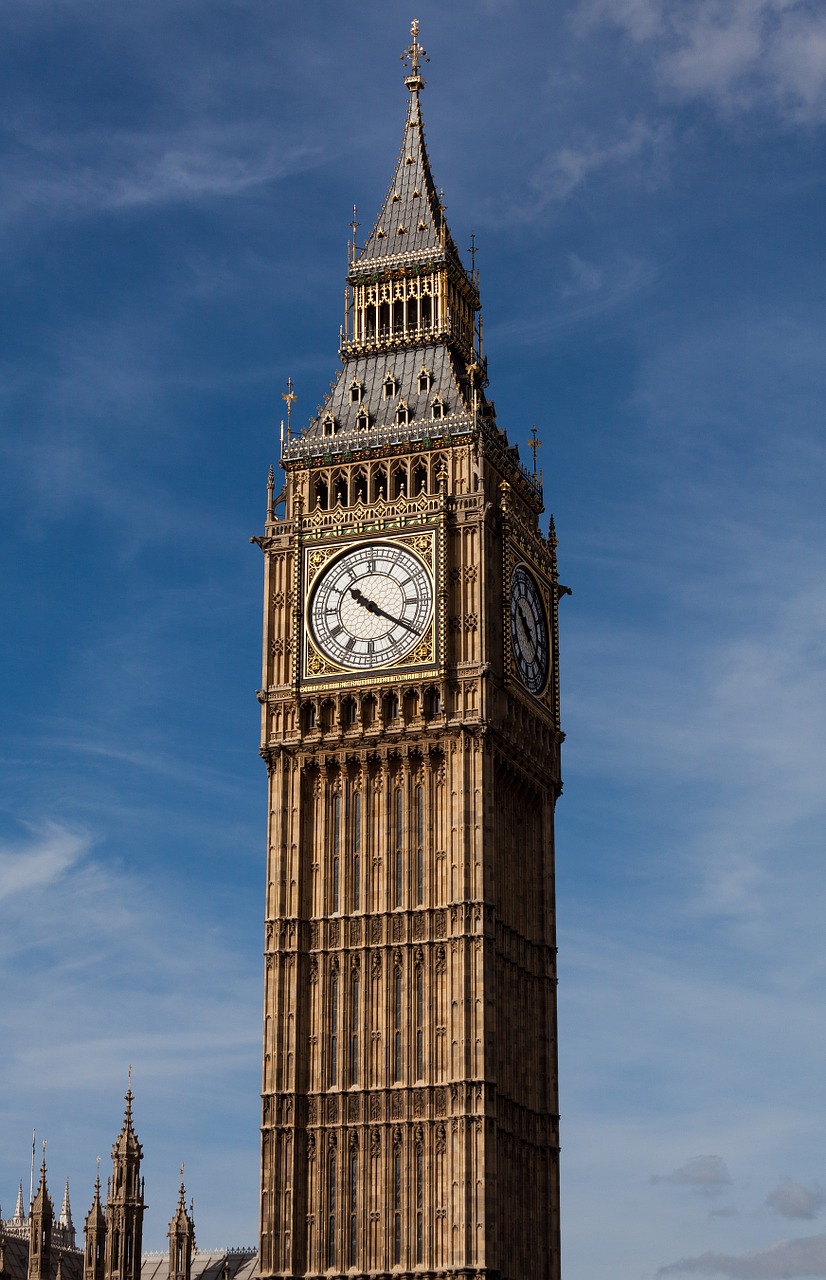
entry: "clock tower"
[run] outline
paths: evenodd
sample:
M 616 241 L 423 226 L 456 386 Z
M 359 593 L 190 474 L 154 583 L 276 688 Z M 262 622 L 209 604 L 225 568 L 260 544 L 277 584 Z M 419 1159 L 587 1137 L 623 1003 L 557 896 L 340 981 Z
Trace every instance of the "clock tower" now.
M 407 57 L 407 114 L 399 156 L 385 200 L 364 246 L 350 248 L 338 378 L 315 418 L 282 442 L 284 518 L 277 518 L 272 470 L 262 548 L 265 563 L 262 746 L 269 781 L 261 1168 L 260 1276 L 380 1275 L 558 1280 L 560 1262 L 553 818 L 561 787 L 559 714 L 556 539 L 541 532 L 542 490 L 496 421 L 482 349 L 478 277 L 464 266 L 447 225 L 426 150 L 420 103 L 424 54 L 414 22 Z

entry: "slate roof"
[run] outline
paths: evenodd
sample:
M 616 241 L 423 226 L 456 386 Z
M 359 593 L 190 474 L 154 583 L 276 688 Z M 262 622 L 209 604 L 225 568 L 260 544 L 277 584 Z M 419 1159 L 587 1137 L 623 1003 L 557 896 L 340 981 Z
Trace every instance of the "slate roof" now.
M 191 1280 L 232 1280 L 254 1280 L 257 1273 L 257 1253 L 250 1249 L 195 1252 L 192 1257 Z M 26 1280 L 28 1263 L 28 1240 L 6 1236 L 4 1250 L 4 1274 L 7 1280 Z M 82 1251 L 53 1248 L 51 1254 L 50 1280 L 57 1280 L 58 1254 L 62 1255 L 62 1280 L 82 1280 L 84 1255 Z M 141 1280 L 169 1280 L 169 1256 L 166 1251 L 141 1256 Z
M 334 415 L 337 431 L 355 429 L 358 425 L 358 415 L 362 408 L 369 414 L 370 425 L 395 424 L 397 411 L 401 402 L 407 403 L 411 421 L 431 420 L 433 404 L 439 397 L 444 407 L 444 415 L 469 415 L 472 408 L 467 380 L 460 371 L 460 362 L 444 344 L 426 346 L 354 357 L 347 360 L 322 408 L 321 414 L 312 420 L 307 430 L 308 435 L 324 434 L 323 420 L 328 412 Z M 395 378 L 398 390 L 392 398 L 385 397 L 384 384 L 388 373 Z M 430 390 L 419 390 L 419 377 L 424 368 L 430 375 Z M 362 387 L 360 403 L 351 402 L 351 389 L 355 381 Z
M 358 275 L 362 269 L 388 266 L 390 259 L 403 255 L 419 259 L 428 259 L 447 252 L 458 261 L 458 252 L 447 228 L 433 179 L 427 154 L 418 88 L 411 88 L 403 139 L 395 172 L 368 241 L 357 257 L 353 272 Z M 441 240 L 444 227 L 444 246 Z
M 195 1252 L 192 1257 L 191 1268 L 191 1280 L 235 1280 L 253 1280 L 257 1273 L 257 1253 L 252 1250 L 220 1250 L 214 1251 Z M 169 1270 L 169 1256 L 167 1252 L 143 1255 L 141 1261 L 141 1280 L 168 1280 Z

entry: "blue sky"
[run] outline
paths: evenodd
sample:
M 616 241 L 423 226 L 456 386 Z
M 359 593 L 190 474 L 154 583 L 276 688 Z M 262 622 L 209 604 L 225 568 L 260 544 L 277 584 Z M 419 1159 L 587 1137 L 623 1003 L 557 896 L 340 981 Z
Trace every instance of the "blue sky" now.
M 299 421 L 313 413 L 335 371 L 348 227 L 355 199 L 365 234 L 393 172 L 406 106 L 399 56 L 415 11 L 430 58 L 423 104 L 430 154 L 457 244 L 477 236 L 491 385 L 500 423 L 521 447 L 538 424 L 547 507 L 557 518 L 562 575 L 575 591 L 563 604 L 562 667 L 566 786 L 558 809 L 564 1268 L 567 1280 L 704 1275 L 743 1279 L 826 1276 L 824 858 L 826 750 L 824 136 L 826 121 L 826 11 L 802 0 L 525 0 L 281 5 L 265 0 L 5 0 L 0 21 L 3 201 L 0 210 L 0 507 L 4 617 L 0 671 L 0 1206 L 10 1214 L 34 1128 L 47 1140 L 53 1194 L 70 1175 L 76 1220 L 88 1210 L 95 1167 L 119 1129 L 128 1062 L 134 1063 L 135 1123 L 146 1150 L 147 1246 L 163 1248 L 183 1158 L 201 1246 L 250 1243 L 256 1232 L 265 774 L 257 755 L 261 562 L 248 537 L 261 529 L 285 381 L 294 378 Z

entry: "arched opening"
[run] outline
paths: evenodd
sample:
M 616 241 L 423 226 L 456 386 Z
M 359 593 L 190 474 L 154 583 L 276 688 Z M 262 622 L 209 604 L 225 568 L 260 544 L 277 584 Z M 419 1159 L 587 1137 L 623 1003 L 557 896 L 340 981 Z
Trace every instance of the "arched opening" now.
M 400 497 L 406 496 L 406 468 L 399 466 L 393 470 L 391 478 L 391 489 L 390 496 L 392 500 L 398 499 Z
M 427 719 L 432 719 L 441 713 L 441 697 L 440 692 L 436 687 L 432 687 L 427 690 L 425 697 L 425 714 Z
M 395 301 L 393 309 L 393 325 L 394 333 L 399 335 L 404 333 L 404 301 L 400 299 Z
M 417 496 L 421 493 L 426 493 L 428 485 L 428 475 L 426 466 L 422 461 L 415 469 L 413 473 L 413 482 L 411 496 Z
M 408 312 L 408 332 L 417 330 L 418 324 L 418 301 L 415 297 L 409 299 L 407 304 Z
M 403 717 L 406 724 L 412 723 L 418 716 L 418 693 L 414 690 L 407 690 L 404 695 L 403 700 Z
M 316 482 L 315 489 L 315 507 L 324 510 L 328 509 L 328 487 L 325 480 L 321 479 Z
M 300 716 L 302 731 L 307 732 L 316 729 L 316 720 L 317 716 L 315 703 L 311 702 L 306 702 L 302 705 Z
M 348 503 L 348 487 L 346 477 L 340 477 L 336 482 L 334 487 L 335 501 L 337 505 L 346 506 Z
M 382 302 L 379 307 L 379 336 L 382 338 L 389 336 L 390 318 L 390 307 L 388 302 Z
M 362 700 L 362 706 L 361 711 L 362 719 L 362 723 L 365 728 L 369 728 L 373 727 L 376 721 L 376 715 L 377 703 L 376 698 L 373 694 L 365 696 Z
M 425 295 L 421 300 L 421 329 L 429 329 L 432 324 L 432 304 L 430 296 Z
M 354 497 L 355 503 L 366 503 L 368 490 L 367 479 L 365 473 L 361 472 L 355 477 L 354 490 Z

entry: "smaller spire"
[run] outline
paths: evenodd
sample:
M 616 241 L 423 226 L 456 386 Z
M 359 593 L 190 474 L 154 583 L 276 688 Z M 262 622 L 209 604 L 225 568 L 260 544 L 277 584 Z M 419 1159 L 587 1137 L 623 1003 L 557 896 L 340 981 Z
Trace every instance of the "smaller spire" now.
M 24 1224 L 26 1220 L 26 1216 L 23 1199 L 23 1184 L 21 1179 L 19 1186 L 13 1220 L 14 1225 L 20 1225 Z
M 74 1230 L 72 1220 L 69 1190 L 69 1180 L 67 1176 L 64 1192 L 59 1221 L 60 1225 L 70 1230 Z

